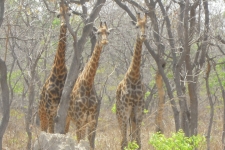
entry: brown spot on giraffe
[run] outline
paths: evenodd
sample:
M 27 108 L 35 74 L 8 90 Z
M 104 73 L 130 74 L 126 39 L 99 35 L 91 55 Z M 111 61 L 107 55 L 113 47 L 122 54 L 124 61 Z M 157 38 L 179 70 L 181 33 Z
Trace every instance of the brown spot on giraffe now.
M 57 111 L 58 104 L 59 104 L 66 78 L 67 74 L 67 70 L 65 62 L 66 41 L 66 37 L 67 27 L 66 25 L 64 16 L 61 14 L 65 14 L 68 15 L 68 5 L 65 3 L 60 3 L 60 10 L 61 22 L 59 39 L 58 46 L 53 65 L 50 74 L 45 83 L 42 89 L 40 97 L 39 106 L 39 116 L 40 118 L 41 130 L 47 132 L 48 129 L 50 133 L 54 133 L 54 119 L 56 115 Z
M 71 94 L 71 101 L 68 112 L 68 117 L 67 121 L 71 120 L 75 123 L 76 129 L 77 139 L 79 143 L 81 141 L 80 140 L 85 138 L 86 127 L 88 129 L 88 133 L 87 134 L 90 145 L 92 149 L 94 149 L 94 145 L 95 135 L 97 123 L 97 119 L 98 108 L 100 108 L 100 104 L 98 100 L 97 101 L 97 96 L 93 85 L 94 83 L 94 79 L 98 66 L 101 52 L 104 46 L 108 43 L 107 39 L 108 35 L 109 34 L 111 29 L 108 29 L 106 24 L 101 22 L 99 27 L 97 31 L 98 38 L 97 39 L 93 53 L 88 62 L 85 66 L 84 69 L 78 77 Z M 69 122 L 66 123 L 69 124 Z M 67 128 L 69 127 L 68 125 Z
M 120 129 L 122 136 L 121 146 L 121 150 L 122 150 L 126 147 L 128 143 L 127 138 L 127 129 L 129 118 L 131 122 L 131 133 L 132 141 L 136 141 L 139 146 L 139 149 L 141 149 L 141 141 L 140 134 L 141 136 L 140 130 L 142 119 L 144 108 L 144 86 L 142 83 L 140 71 L 141 57 L 142 45 L 146 38 L 145 31 L 147 19 L 147 13 L 142 20 L 139 12 L 137 15 L 137 20 L 136 25 L 140 30 L 140 34 L 139 32 L 137 36 L 132 60 L 127 72 L 126 73 L 124 78 L 119 84 L 117 88 L 116 95 L 116 114 Z

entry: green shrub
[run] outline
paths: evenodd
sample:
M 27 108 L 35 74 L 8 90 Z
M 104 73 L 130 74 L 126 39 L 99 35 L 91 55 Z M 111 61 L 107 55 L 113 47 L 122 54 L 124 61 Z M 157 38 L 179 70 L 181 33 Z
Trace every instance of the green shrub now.
M 138 143 L 137 145 L 136 141 L 132 141 L 134 142 L 129 142 L 127 147 L 124 148 L 124 150 L 135 150 L 139 148 Z
M 113 104 L 113 108 L 112 106 L 111 110 L 114 114 L 115 112 L 116 114 L 116 104 Z
M 157 150 L 192 150 L 196 148 L 201 148 L 202 144 L 206 143 L 205 142 L 205 137 L 200 135 L 188 137 L 185 137 L 185 135 L 183 131 L 181 129 L 179 132 L 175 133 L 172 134 L 172 137 L 168 138 L 167 138 L 162 134 L 159 132 L 155 134 L 150 138 L 149 143 L 150 144 Z

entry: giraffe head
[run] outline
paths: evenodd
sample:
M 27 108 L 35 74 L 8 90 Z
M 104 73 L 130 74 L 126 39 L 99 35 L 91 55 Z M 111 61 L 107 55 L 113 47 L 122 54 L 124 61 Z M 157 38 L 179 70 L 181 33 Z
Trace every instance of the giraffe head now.
M 139 29 L 138 34 L 138 38 L 140 38 L 143 42 L 146 38 L 146 32 L 145 34 L 146 29 L 147 25 L 146 27 L 147 19 L 147 13 L 144 14 L 146 15 L 142 18 L 140 17 L 140 13 L 137 13 L 136 20 L 137 18 L 137 22 L 132 21 L 133 24 L 137 26 L 135 27 Z
M 111 27 L 109 30 L 105 21 L 103 25 L 103 22 L 100 22 L 100 24 L 99 28 L 94 27 L 95 32 L 97 35 L 97 42 L 101 44 L 101 45 L 105 45 L 108 44 L 108 34 L 109 36 L 111 29 L 112 31 Z
M 66 22 L 63 14 L 70 16 L 69 9 L 70 11 L 69 6 L 67 2 L 61 3 L 63 2 L 58 3 L 60 4 L 60 9 L 58 14 L 57 15 L 58 18 L 62 17 L 61 18 L 61 24 L 66 24 Z

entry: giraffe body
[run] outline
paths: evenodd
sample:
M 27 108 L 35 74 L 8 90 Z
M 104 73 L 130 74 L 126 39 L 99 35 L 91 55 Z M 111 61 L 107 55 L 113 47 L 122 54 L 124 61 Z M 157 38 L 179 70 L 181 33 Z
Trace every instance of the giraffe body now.
M 46 132 L 49 130 L 50 133 L 54 133 L 54 119 L 56 115 L 57 111 L 57 108 L 59 104 L 66 78 L 67 74 L 67 68 L 65 62 L 66 39 L 67 26 L 66 26 L 64 18 L 63 20 L 62 18 L 61 22 L 59 39 L 58 46 L 53 65 L 50 74 L 45 83 L 42 89 L 40 97 L 39 108 L 39 114 L 41 126 L 41 130 Z M 67 11 L 62 7 L 65 7 L 65 5 L 61 4 L 60 8 L 61 12 L 62 10 Z
M 75 84 L 70 97 L 71 97 L 70 104 L 68 112 L 68 116 L 66 126 L 69 127 L 69 122 L 71 119 L 74 123 L 76 127 L 76 131 L 78 143 L 81 139 L 84 139 L 86 135 L 86 127 L 87 129 L 87 135 L 91 148 L 94 149 L 95 129 L 96 131 L 97 121 L 97 116 L 98 110 L 100 103 L 97 98 L 97 96 L 93 84 L 94 86 L 94 79 L 98 66 L 101 52 L 104 45 L 108 43 L 107 38 L 109 31 L 106 25 L 102 25 L 102 22 L 97 32 L 99 37 L 95 45 L 95 47 L 91 57 L 87 64 L 85 65 L 84 69 L 78 77 Z
M 136 26 L 140 27 L 141 33 L 140 37 L 138 34 L 136 41 L 133 56 L 132 61 L 124 78 L 119 84 L 116 93 L 116 114 L 120 129 L 122 136 L 121 146 L 121 150 L 122 150 L 126 147 L 128 143 L 127 138 L 127 129 L 129 120 L 130 118 L 131 128 L 131 132 L 130 136 L 132 141 L 136 141 L 139 146 L 139 149 L 141 149 L 141 141 L 140 134 L 141 136 L 140 128 L 143 116 L 144 104 L 144 93 L 145 95 L 144 86 L 141 78 L 140 69 L 141 59 L 142 45 L 145 39 L 145 34 L 146 14 L 144 19 L 140 19 L 140 14 L 138 14 L 137 17 L 137 22 Z

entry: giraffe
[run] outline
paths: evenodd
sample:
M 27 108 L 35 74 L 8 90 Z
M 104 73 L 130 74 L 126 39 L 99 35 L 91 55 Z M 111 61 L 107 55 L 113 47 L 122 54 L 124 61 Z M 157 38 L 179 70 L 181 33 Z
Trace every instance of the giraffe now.
M 39 106 L 39 114 L 41 126 L 41 130 L 47 132 L 48 129 L 50 133 L 54 133 L 54 119 L 56 115 L 57 111 L 57 108 L 59 104 L 66 78 L 67 74 L 67 68 L 65 62 L 66 41 L 66 36 L 67 28 L 64 16 L 63 15 L 65 12 L 65 15 L 69 15 L 68 10 L 68 5 L 65 3 L 60 3 L 60 12 L 58 16 L 56 17 L 61 17 L 61 22 L 59 39 L 57 51 L 55 56 L 53 65 L 50 74 L 45 83 L 42 89 L 40 97 Z
M 66 125 L 67 128 L 69 128 L 69 124 L 70 120 L 75 124 L 76 128 L 76 133 L 78 142 L 80 142 L 80 140 L 85 138 L 86 128 L 87 126 L 88 130 L 88 138 L 91 148 L 94 149 L 95 129 L 96 131 L 97 123 L 97 114 L 98 110 L 97 110 L 100 106 L 100 102 L 98 101 L 96 93 L 94 87 L 94 79 L 98 66 L 101 52 L 104 46 L 108 43 L 107 38 L 109 34 L 111 29 L 108 29 L 108 28 L 105 21 L 104 24 L 101 21 L 100 26 L 97 30 L 97 35 L 98 35 L 94 50 L 89 60 L 86 64 L 83 71 L 80 74 L 77 79 L 70 96 L 70 103 Z
M 121 147 L 122 150 L 126 147 L 128 143 L 127 140 L 127 128 L 128 122 L 130 119 L 131 123 L 131 133 L 132 141 L 136 141 L 139 146 L 139 149 L 141 149 L 140 128 L 142 120 L 143 113 L 144 107 L 144 86 L 142 82 L 140 70 L 141 59 L 142 45 L 146 38 L 145 31 L 147 19 L 147 15 L 146 12 L 144 18 L 140 18 L 140 13 L 137 13 L 137 19 L 136 26 L 140 31 L 141 32 L 137 34 L 136 42 L 134 47 L 134 51 L 132 60 L 127 72 L 126 73 L 124 78 L 119 84 L 117 88 L 116 95 L 116 114 L 122 136 Z

